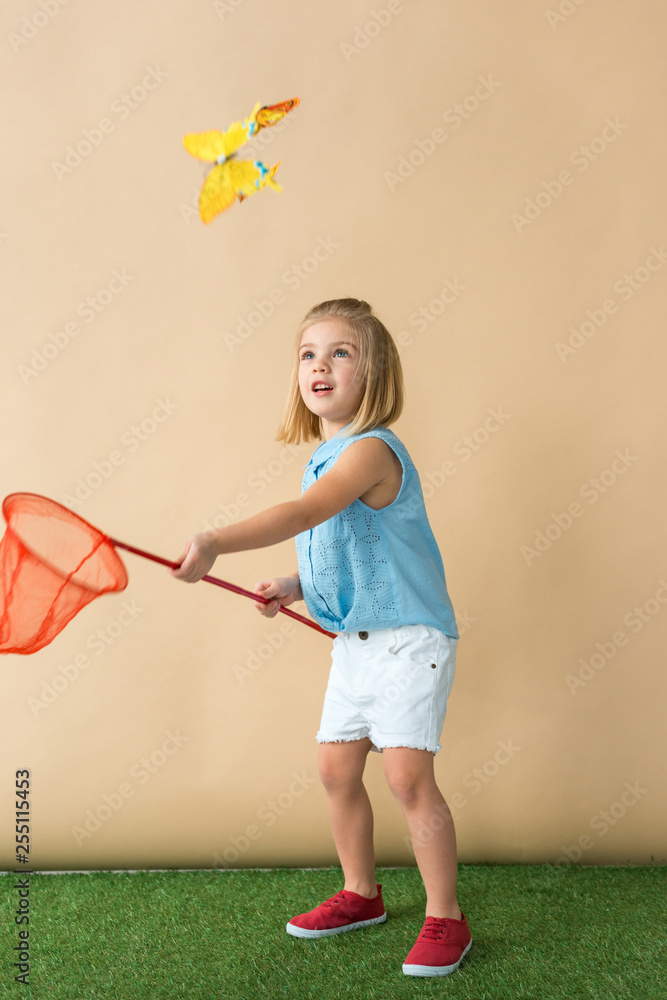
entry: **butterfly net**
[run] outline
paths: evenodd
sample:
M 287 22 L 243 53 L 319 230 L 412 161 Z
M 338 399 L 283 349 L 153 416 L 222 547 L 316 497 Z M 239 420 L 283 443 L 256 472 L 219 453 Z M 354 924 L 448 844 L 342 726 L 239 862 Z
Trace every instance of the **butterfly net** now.
M 30 654 L 48 644 L 78 612 L 100 594 L 122 590 L 128 585 L 127 573 L 109 538 L 73 512 L 46 497 L 28 493 L 14 493 L 4 499 L 2 507 L 7 527 L 0 544 L 0 653 Z

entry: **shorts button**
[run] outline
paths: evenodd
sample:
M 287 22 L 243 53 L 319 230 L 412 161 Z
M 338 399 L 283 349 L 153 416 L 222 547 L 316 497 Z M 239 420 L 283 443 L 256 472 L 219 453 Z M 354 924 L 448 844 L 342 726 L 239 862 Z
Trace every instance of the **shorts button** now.
M 432 663 L 431 666 L 432 668 L 436 668 L 436 664 L 434 663 Z
M 365 641 L 368 637 L 368 632 L 366 631 L 360 631 L 359 634 L 359 638 Z

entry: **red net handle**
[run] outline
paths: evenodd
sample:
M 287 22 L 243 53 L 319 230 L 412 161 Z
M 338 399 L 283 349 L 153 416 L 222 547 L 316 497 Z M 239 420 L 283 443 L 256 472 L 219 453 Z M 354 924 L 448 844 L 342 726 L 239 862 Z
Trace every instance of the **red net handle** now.
M 171 568 L 176 569 L 181 565 L 106 536 L 108 541 L 115 547 L 120 548 Z M 253 593 L 238 586 L 209 575 L 204 575 L 202 580 L 216 585 L 263 603 L 268 604 L 274 598 L 266 598 L 258 594 Z M 281 605 L 279 611 L 301 622 L 331 638 L 336 638 L 336 633 L 329 632 L 321 627 L 315 622 Z

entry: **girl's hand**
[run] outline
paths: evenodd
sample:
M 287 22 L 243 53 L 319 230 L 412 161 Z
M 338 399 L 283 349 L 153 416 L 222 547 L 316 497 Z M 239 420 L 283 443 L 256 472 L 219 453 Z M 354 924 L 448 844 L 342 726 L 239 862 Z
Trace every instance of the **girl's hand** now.
M 176 578 L 188 582 L 193 583 L 198 581 L 209 572 L 214 563 L 219 551 L 215 543 L 215 535 L 211 532 L 204 532 L 191 537 L 186 544 L 178 560 L 180 566 L 176 569 L 170 569 L 170 573 Z
M 254 592 L 268 598 L 276 598 L 269 603 L 253 602 L 256 609 L 266 617 L 273 618 L 279 611 L 280 605 L 287 606 L 298 600 L 303 600 L 298 574 L 290 577 L 277 578 L 267 581 L 261 581 L 255 585 Z

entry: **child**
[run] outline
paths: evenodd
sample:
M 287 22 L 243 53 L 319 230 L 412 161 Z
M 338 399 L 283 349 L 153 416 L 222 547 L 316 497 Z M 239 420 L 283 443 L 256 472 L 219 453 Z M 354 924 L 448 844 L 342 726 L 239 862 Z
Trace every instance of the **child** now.
M 454 676 L 458 633 L 438 547 L 428 521 L 417 471 L 404 445 L 387 426 L 398 418 L 403 408 L 403 378 L 399 355 L 391 336 L 366 302 L 348 298 L 321 303 L 310 310 L 300 325 L 291 390 L 277 439 L 288 443 L 324 438 L 306 465 L 301 498 L 275 506 L 235 524 L 193 536 L 185 545 L 174 577 L 192 583 L 208 573 L 218 555 L 271 545 L 295 536 L 299 573 L 258 583 L 255 592 L 272 601 L 254 605 L 263 615 L 273 618 L 282 606 L 305 600 L 310 615 L 325 629 L 337 632 L 319 732 L 319 773 L 326 790 L 330 824 L 345 880 L 344 889 L 309 912 L 292 917 L 285 929 L 296 937 L 317 938 L 386 921 L 380 884 L 375 883 L 372 809 L 362 778 L 368 751 L 382 752 L 385 777 L 405 816 L 427 897 L 425 922 L 402 968 L 406 975 L 444 975 L 456 969 L 471 945 L 470 931 L 456 898 L 457 854 L 452 816 L 436 783 L 433 766 Z

